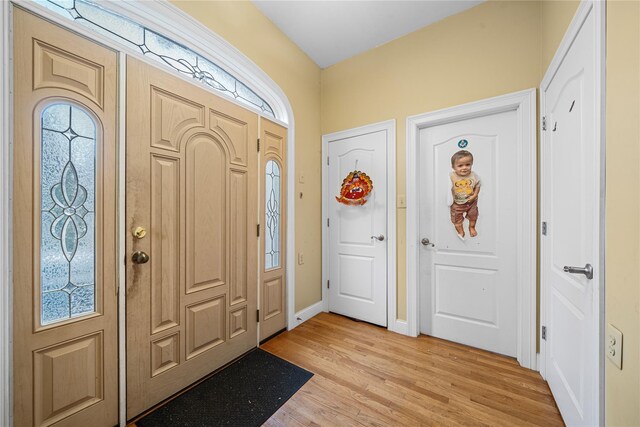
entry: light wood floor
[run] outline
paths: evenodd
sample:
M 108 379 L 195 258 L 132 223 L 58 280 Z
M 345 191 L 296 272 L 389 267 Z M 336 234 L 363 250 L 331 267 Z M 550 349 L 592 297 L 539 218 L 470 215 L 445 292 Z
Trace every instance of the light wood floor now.
M 389 332 L 385 329 L 331 314 L 321 313 L 290 332 L 286 332 L 265 343 L 261 348 L 313 372 L 314 376 L 266 422 L 265 426 L 362 426 L 483 425 L 513 426 L 528 425 L 551 426 L 564 424 L 546 383 L 537 372 L 520 367 L 515 359 L 426 336 L 412 338 Z

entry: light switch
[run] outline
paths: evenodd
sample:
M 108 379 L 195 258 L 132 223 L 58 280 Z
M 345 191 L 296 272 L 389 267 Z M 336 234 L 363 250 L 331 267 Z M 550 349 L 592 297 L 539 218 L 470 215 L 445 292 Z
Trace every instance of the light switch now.
M 299 183 L 304 184 L 305 182 L 305 178 L 304 174 L 300 174 L 299 177 Z
M 406 197 L 403 193 L 402 195 L 398 195 L 398 208 L 406 208 Z
M 299 265 L 303 265 L 304 263 L 304 256 L 302 252 L 299 252 L 298 255 L 298 263 Z
M 622 332 L 617 329 L 612 325 L 608 323 L 607 328 L 607 333 L 605 347 L 606 356 L 620 369 L 622 369 L 622 362 L 623 340 Z

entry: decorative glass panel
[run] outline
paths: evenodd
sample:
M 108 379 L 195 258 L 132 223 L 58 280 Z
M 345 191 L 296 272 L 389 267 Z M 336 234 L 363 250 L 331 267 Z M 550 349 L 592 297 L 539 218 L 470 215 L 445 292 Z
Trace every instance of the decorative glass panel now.
M 265 172 L 266 176 L 266 207 L 265 211 L 266 215 L 265 252 L 265 269 L 270 269 L 280 267 L 280 171 L 280 167 L 275 161 L 269 160 L 266 164 L 266 168 Z
M 95 240 L 96 126 L 91 117 L 81 109 L 69 104 L 53 104 L 43 111 L 41 121 L 41 256 L 41 324 L 45 325 L 90 313 L 95 312 Z
M 102 35 L 139 50 L 142 54 L 168 66 L 178 73 L 188 76 L 238 101 L 259 109 L 265 114 L 275 117 L 273 110 L 267 102 L 241 82 L 219 66 L 193 51 L 139 24 L 103 8 L 84 0 L 34 0 L 38 3 L 57 13 L 73 20 Z

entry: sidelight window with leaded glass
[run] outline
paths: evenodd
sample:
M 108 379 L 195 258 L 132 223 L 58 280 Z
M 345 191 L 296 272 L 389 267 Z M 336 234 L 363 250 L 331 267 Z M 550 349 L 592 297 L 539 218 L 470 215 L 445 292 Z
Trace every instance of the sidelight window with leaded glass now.
M 265 244 L 265 269 L 271 269 L 280 267 L 280 223 L 281 219 L 280 206 L 280 188 L 281 184 L 280 177 L 280 167 L 278 163 L 272 160 L 266 161 L 265 176 L 265 203 L 266 201 L 265 210 L 266 229 Z
M 66 103 L 58 103 L 48 106 L 42 113 L 41 119 L 40 164 L 41 187 L 40 194 L 41 206 L 40 241 L 41 324 L 45 325 L 95 312 L 95 237 L 96 169 L 96 123 L 82 108 Z

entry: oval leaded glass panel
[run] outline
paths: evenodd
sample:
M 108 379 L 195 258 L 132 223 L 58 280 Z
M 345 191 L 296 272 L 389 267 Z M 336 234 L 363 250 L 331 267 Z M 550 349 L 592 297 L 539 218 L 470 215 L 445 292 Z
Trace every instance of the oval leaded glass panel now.
M 85 111 L 71 104 L 61 103 L 48 106 L 41 114 L 41 247 L 40 251 L 41 323 L 45 325 L 94 312 L 95 308 L 95 242 L 96 126 L 93 120 Z
M 280 267 L 280 172 L 280 168 L 277 162 L 270 160 L 266 162 L 265 175 L 266 189 L 265 193 L 266 197 L 265 216 L 266 223 L 265 248 L 265 269 L 271 269 Z

